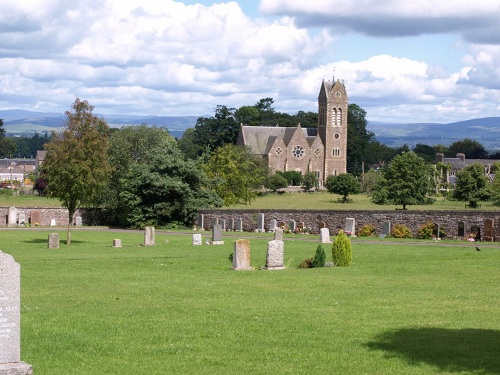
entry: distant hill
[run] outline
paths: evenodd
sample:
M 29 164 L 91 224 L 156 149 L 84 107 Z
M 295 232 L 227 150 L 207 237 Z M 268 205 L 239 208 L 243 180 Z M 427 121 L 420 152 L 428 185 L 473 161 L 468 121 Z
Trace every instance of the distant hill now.
M 393 123 L 369 121 L 367 129 L 375 134 L 378 141 L 391 147 L 397 147 L 407 144 L 411 149 L 417 144 L 435 145 L 440 144 L 447 146 L 456 141 L 466 138 L 477 140 L 489 151 L 495 151 L 500 150 L 500 117 L 488 117 L 445 124 L 433 123 Z M 20 110 L 0 110 L 0 119 L 4 119 L 4 128 L 9 136 L 31 136 L 36 132 L 42 134 L 46 131 L 50 132 L 63 126 L 66 118 L 64 114 L 35 112 Z M 198 118 L 203 116 L 149 116 L 115 115 L 101 115 L 108 123 L 112 127 L 146 124 L 167 128 L 174 137 L 181 137 L 185 129 L 194 127 Z

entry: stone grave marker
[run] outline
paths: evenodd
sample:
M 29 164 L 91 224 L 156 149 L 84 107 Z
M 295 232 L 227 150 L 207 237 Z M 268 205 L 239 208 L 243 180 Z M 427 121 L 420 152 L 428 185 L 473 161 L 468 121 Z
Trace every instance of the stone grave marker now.
M 280 270 L 285 268 L 284 263 L 284 242 L 279 240 L 268 241 L 266 259 L 266 263 L 264 269 L 271 270 Z
M 272 239 L 276 240 L 283 241 L 283 229 L 278 227 L 278 228 L 275 229 L 274 234 L 274 238 Z
M 23 212 L 19 212 L 18 215 L 18 224 L 23 225 L 21 224 L 26 224 L 26 214 Z
M 145 227 L 144 236 L 144 246 L 155 246 L 155 227 L 151 226 L 147 226 L 149 227 Z
M 355 234 L 355 219 L 353 218 L 346 218 L 346 222 L 344 230 L 344 232 L 347 232 L 345 233 L 352 236 L 350 237 L 356 237 Z
M 222 231 L 226 231 L 226 221 L 225 219 L 221 219 L 220 222 L 221 229 Z
M 458 223 L 458 237 L 464 238 L 465 236 L 465 222 L 461 221 L 459 222 Z
M 383 238 L 387 236 L 390 236 L 391 232 L 391 222 L 389 221 L 384 221 L 382 224 L 382 233 L 378 236 L 381 238 Z
M 234 242 L 233 261 L 233 270 L 254 270 L 254 268 L 250 266 L 250 244 L 249 240 L 240 239 Z
M 326 228 L 326 223 L 322 221 L 318 222 L 318 230 L 321 230 L 322 228 Z
M 235 227 L 235 222 L 234 218 L 230 218 L 227 223 L 227 225 L 226 230 L 231 231 L 233 231 Z
M 236 221 L 236 231 L 241 232 L 243 231 L 243 222 L 242 218 L 238 218 Z
M 17 226 L 18 214 L 18 209 L 17 211 L 16 207 L 9 207 L 8 214 L 8 225 L 9 227 L 13 227 Z
M 257 232 L 265 232 L 264 224 L 265 222 L 265 218 L 263 213 L 259 213 L 258 216 Z
M 214 226 L 219 224 L 219 219 L 217 218 L 212 218 L 211 223 L 212 223 L 211 227 L 213 228 Z
M 493 231 L 493 220 L 491 219 L 485 219 L 484 224 L 484 229 L 483 240 L 486 241 L 493 241 L 494 234 Z
M 220 224 L 216 224 L 218 225 L 214 225 L 212 231 L 212 242 L 211 240 L 212 245 L 220 245 L 224 244 L 224 241 L 222 239 L 222 229 Z
M 200 234 L 193 234 L 192 239 L 192 245 L 197 246 L 201 246 L 202 244 L 202 235 Z
M 50 233 L 48 237 L 48 248 L 51 249 L 58 249 L 60 246 L 60 242 L 59 233 Z
M 50 226 L 56 226 L 57 224 L 55 219 L 53 217 L 50 222 Z
M 295 220 L 290 220 L 288 223 L 288 229 L 293 232 L 295 231 L 297 227 L 296 224 Z
M 269 225 L 269 232 L 274 232 L 276 230 L 277 226 L 277 220 L 275 219 L 271 219 Z
M 332 242 L 330 238 L 330 233 L 329 228 L 321 228 L 320 231 L 320 242 L 323 243 L 330 243 Z
M 202 229 L 203 231 L 204 227 L 204 214 L 199 214 L 197 220 L 197 224 L 198 228 Z
M 33 369 L 31 365 L 21 362 L 20 357 L 20 265 L 15 261 L 13 257 L 0 251 L 0 374 L 13 375 L 33 375 Z
M 114 248 L 121 248 L 122 246 L 122 244 L 121 239 L 113 239 L 112 246 Z
M 303 222 L 298 222 L 297 224 L 297 228 L 303 230 L 305 227 L 305 223 Z
M 41 212 L 38 210 L 31 210 L 30 213 L 30 224 L 33 225 L 40 225 L 41 223 Z
M 82 226 L 83 224 L 82 217 L 80 216 L 76 216 L 75 219 L 75 225 L 78 226 Z

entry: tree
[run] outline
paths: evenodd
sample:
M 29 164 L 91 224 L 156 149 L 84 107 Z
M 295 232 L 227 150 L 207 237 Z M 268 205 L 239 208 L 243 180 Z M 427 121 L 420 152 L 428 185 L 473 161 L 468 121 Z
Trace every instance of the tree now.
M 347 171 L 353 174 L 357 175 L 361 174 L 362 162 L 366 159 L 368 155 L 366 151 L 370 142 L 374 139 L 374 133 L 367 131 L 366 127 L 368 123 L 366 119 L 366 111 L 356 104 L 349 104 L 348 109 L 348 115 L 347 120 L 348 124 L 347 145 Z
M 449 146 L 447 155 L 450 157 L 455 157 L 457 153 L 463 153 L 467 159 L 478 159 L 487 158 L 488 154 L 483 145 L 478 142 L 478 141 L 467 138 L 454 142 Z
M 422 144 L 416 144 L 416 145 L 413 149 L 414 152 L 419 156 L 423 158 L 426 162 L 430 163 L 434 161 L 436 153 L 434 148 L 428 145 Z
M 320 268 L 325 266 L 326 256 L 323 246 L 319 244 L 316 250 L 315 256 L 314 257 L 311 263 L 311 268 Z
M 430 167 L 426 164 L 424 160 L 412 151 L 408 151 L 396 156 L 389 164 L 388 166 L 382 169 L 384 179 L 379 184 L 376 189 L 385 193 L 388 201 L 398 205 L 403 205 L 404 211 L 407 205 L 421 204 L 430 203 L 426 196 L 432 186 L 432 175 Z
M 264 181 L 264 186 L 265 188 L 270 190 L 273 192 L 277 192 L 278 190 L 286 188 L 288 185 L 288 181 L 282 174 L 278 173 L 273 173 L 275 174 L 269 175 L 267 176 Z
M 328 176 L 325 184 L 328 192 L 334 194 L 338 194 L 343 196 L 343 202 L 346 202 L 349 194 L 356 194 L 361 191 L 359 183 L 355 176 L 349 173 L 341 174 L 335 176 Z
M 492 194 L 491 190 L 487 188 L 488 180 L 484 173 L 484 167 L 479 164 L 471 164 L 456 173 L 454 197 L 461 201 L 468 201 L 471 208 L 475 208 L 478 207 L 478 202 L 491 198 Z
M 75 211 L 84 206 L 92 206 L 107 184 L 111 170 L 107 156 L 109 127 L 105 121 L 92 114 L 93 108 L 86 100 L 82 101 L 77 98 L 72 106 L 72 111 L 67 111 L 66 127 L 61 134 L 55 134 L 45 148 L 47 152 L 42 168 L 43 176 L 47 183 L 47 191 L 49 195 L 58 198 L 68 210 L 67 245 L 71 244 L 71 227 Z
M 352 245 L 350 240 L 347 236 L 343 230 L 340 230 L 334 240 L 332 247 L 332 254 L 333 262 L 335 266 L 350 266 L 352 262 Z
M 247 149 L 228 144 L 217 149 L 209 155 L 203 166 L 207 176 L 215 181 L 213 189 L 223 199 L 226 206 L 237 204 L 249 204 L 256 196 L 256 190 L 262 187 L 267 171 L 251 153 Z
M 4 122 L 3 124 L 3 119 L 0 119 L 0 157 L 11 157 L 11 155 L 15 152 L 17 147 L 15 143 L 10 139 L 6 137 L 6 133 L 4 127 L 3 129 Z
M 183 153 L 186 158 L 191 159 L 196 159 L 199 155 L 199 148 L 195 140 L 195 128 L 189 128 L 184 131 L 183 136 L 177 141 L 180 149 Z
M 315 173 L 311 171 L 304 173 L 304 175 L 302 181 L 302 187 L 304 191 L 309 192 L 318 187 L 318 182 L 317 177 Z

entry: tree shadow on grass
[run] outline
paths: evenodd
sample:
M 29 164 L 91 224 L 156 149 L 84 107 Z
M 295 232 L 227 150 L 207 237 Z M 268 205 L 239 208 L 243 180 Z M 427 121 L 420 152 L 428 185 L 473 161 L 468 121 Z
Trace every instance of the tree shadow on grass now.
M 37 239 L 25 240 L 21 242 L 35 244 L 41 243 L 48 244 L 48 239 L 46 238 L 44 239 Z M 73 244 L 84 243 L 89 242 L 87 241 L 71 240 L 72 245 Z M 66 241 L 67 240 L 64 239 L 60 240 L 60 244 L 66 246 Z
M 480 329 L 456 329 L 430 328 L 406 328 L 384 333 L 376 337 L 374 341 L 367 343 L 367 347 L 373 350 L 382 350 L 391 355 L 403 358 L 412 365 L 418 365 L 423 363 L 438 367 L 440 371 L 453 372 L 463 372 L 485 374 L 500 374 L 500 331 Z

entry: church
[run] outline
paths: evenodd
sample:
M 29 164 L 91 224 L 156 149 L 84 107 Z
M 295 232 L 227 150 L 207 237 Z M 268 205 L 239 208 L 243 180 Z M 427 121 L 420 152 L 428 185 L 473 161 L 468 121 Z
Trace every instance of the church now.
M 348 99 L 344 83 L 339 80 L 323 81 L 318 95 L 318 128 L 302 128 L 300 124 L 296 127 L 250 126 L 241 125 L 236 145 L 250 146 L 252 152 L 266 161 L 271 171 L 298 171 L 303 174 L 310 171 L 315 172 L 320 186 L 324 185 L 327 176 L 346 173 L 347 129 Z

